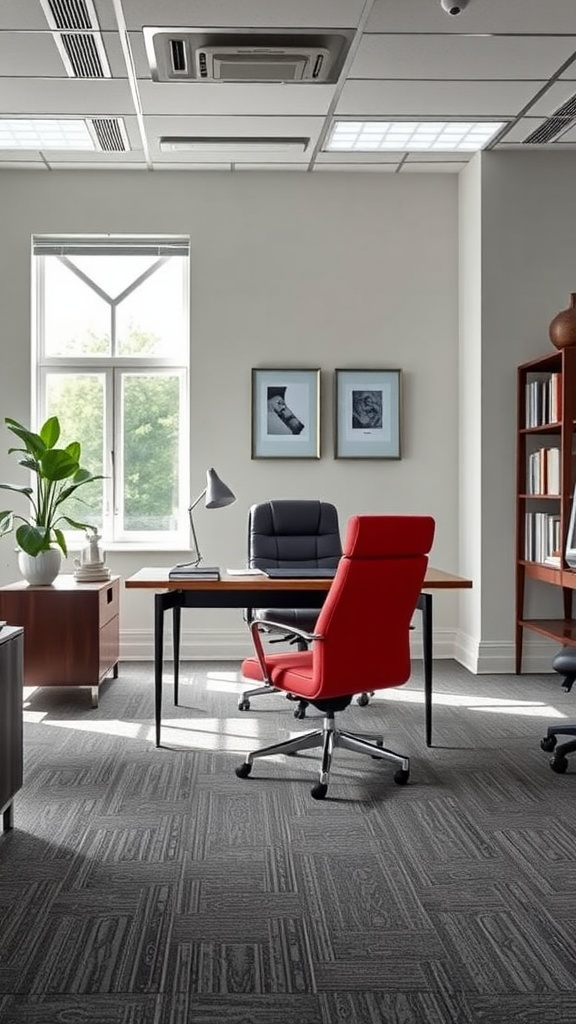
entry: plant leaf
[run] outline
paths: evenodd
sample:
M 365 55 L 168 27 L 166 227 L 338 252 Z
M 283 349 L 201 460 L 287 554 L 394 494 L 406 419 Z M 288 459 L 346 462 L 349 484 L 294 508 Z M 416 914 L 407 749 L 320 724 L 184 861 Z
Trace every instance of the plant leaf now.
M 4 489 L 15 492 L 23 494 L 29 497 L 32 495 L 33 491 L 32 487 L 28 486 L 20 485 L 15 485 L 4 483 L 0 483 L 0 489 Z
M 77 442 L 72 442 L 66 446 L 66 451 L 68 451 L 71 457 L 75 459 L 78 464 L 80 462 L 81 452 L 81 447 L 80 443 L 76 441 Z
M 49 549 L 50 533 L 51 531 L 25 523 L 16 529 L 16 539 L 18 544 L 23 551 L 32 556 L 37 555 L 40 551 Z
M 75 529 L 83 530 L 92 529 L 96 529 L 87 523 L 74 520 L 67 516 L 61 516 L 60 520 L 65 522 Z
M 53 482 L 71 477 L 78 471 L 78 462 L 64 449 L 47 449 L 43 454 L 41 458 L 41 469 L 43 474 L 48 480 Z
M 60 436 L 60 425 L 57 416 L 52 416 L 42 426 L 40 430 L 40 436 L 46 447 L 50 449 L 54 447 Z
M 21 439 L 25 445 L 25 450 L 39 458 L 44 451 L 46 447 L 44 442 L 39 435 L 29 430 L 17 421 L 6 416 L 5 422 L 9 430 Z
M 63 532 L 59 529 L 54 529 L 54 533 L 56 540 L 65 557 L 68 553 L 65 538 Z
M 9 511 L 0 511 L 0 535 L 3 535 L 9 532 L 13 529 L 13 512 Z

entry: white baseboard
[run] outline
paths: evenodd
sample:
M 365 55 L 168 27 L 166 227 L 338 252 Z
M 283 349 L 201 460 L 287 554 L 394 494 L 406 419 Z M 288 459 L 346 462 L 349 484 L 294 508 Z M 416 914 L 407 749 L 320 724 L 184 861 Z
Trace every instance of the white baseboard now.
M 456 635 L 453 657 L 473 674 L 510 674 L 515 672 L 515 648 L 513 642 L 503 641 L 479 641 L 459 631 Z M 534 634 L 529 635 L 525 630 L 523 649 L 522 673 L 554 673 L 551 664 L 552 659 L 561 646 Z
M 198 631 L 188 630 L 182 627 L 180 656 L 182 661 L 239 661 L 253 653 L 249 636 L 246 627 L 232 631 L 208 630 Z M 125 661 L 152 661 L 154 657 L 154 640 L 152 632 L 132 630 L 120 632 L 120 660 Z M 451 630 L 434 630 L 433 641 L 433 659 L 455 659 L 455 632 Z M 413 659 L 421 659 L 423 655 L 421 630 L 417 627 L 411 635 L 411 650 Z M 170 630 L 168 628 L 164 644 L 164 658 L 168 661 L 172 660 L 172 642 Z

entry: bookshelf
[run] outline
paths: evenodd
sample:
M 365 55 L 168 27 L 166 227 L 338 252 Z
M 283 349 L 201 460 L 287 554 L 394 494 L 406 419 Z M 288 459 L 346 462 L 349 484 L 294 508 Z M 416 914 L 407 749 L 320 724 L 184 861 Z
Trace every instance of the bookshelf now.
M 516 595 L 516 672 L 521 673 L 524 630 L 530 630 L 564 645 L 576 646 L 576 623 L 572 617 L 572 597 L 576 584 L 576 572 L 570 569 L 565 560 L 565 549 L 575 481 L 576 413 L 576 347 L 568 347 L 518 366 L 517 381 Z M 533 591 L 544 586 L 558 588 L 558 611 L 561 617 L 541 619 L 525 617 L 525 609 Z

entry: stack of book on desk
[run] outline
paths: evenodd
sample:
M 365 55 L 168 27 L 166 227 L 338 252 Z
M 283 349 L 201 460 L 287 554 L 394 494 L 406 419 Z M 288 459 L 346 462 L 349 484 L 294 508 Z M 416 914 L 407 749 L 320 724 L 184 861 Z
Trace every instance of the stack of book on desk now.
M 177 579 L 216 580 L 220 580 L 220 570 L 218 566 L 198 566 L 188 563 L 182 563 L 174 566 L 169 572 L 169 579 Z

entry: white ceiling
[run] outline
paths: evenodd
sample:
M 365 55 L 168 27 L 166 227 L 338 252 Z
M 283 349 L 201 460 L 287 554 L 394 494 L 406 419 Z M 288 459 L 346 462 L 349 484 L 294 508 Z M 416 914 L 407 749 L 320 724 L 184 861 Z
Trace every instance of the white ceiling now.
M 115 0 L 93 0 L 99 29 L 112 78 L 69 78 L 40 0 L 2 0 L 0 7 L 0 118 L 117 118 L 123 121 L 129 146 L 127 152 L 0 151 L 0 168 L 79 169 L 95 168 L 248 170 L 252 169 L 316 171 L 354 170 L 388 172 L 459 171 L 471 154 L 412 152 L 345 153 L 324 151 L 326 137 L 335 118 L 357 120 L 474 120 L 507 122 L 492 148 L 576 150 L 576 108 L 555 125 L 557 131 L 545 145 L 524 141 L 576 94 L 576 0 L 471 0 L 459 17 L 446 14 L 437 0 Z M 349 31 L 351 41 L 339 79 L 331 84 L 299 83 L 154 82 L 142 32 L 146 27 L 186 29 Z M 161 152 L 160 137 L 301 138 L 309 140 L 304 151 L 243 153 L 232 144 L 221 153 Z M 83 7 L 86 0 L 66 0 L 68 7 Z

